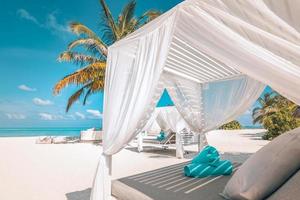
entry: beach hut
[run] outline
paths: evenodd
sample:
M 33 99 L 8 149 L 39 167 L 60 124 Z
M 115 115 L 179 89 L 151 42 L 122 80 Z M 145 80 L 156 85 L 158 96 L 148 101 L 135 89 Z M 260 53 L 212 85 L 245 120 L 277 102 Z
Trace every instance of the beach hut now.
M 109 200 L 111 193 L 111 157 L 118 152 L 142 130 L 155 109 L 156 104 L 164 88 L 167 89 L 177 109 L 192 130 L 201 135 L 235 118 L 246 111 L 257 99 L 267 84 L 284 96 L 298 104 L 300 103 L 300 28 L 300 2 L 292 0 L 266 0 L 262 1 L 245 0 L 241 1 L 235 0 L 186 0 L 156 19 L 109 47 L 105 84 L 104 116 L 103 153 L 100 157 L 91 197 L 92 200 Z

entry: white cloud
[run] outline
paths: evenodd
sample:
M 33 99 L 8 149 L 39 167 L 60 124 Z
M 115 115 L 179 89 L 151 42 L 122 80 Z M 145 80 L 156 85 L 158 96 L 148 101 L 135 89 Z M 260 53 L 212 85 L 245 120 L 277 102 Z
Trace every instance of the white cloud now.
M 67 24 L 63 24 L 59 23 L 55 15 L 55 12 L 53 12 L 49 14 L 46 15 L 46 19 L 44 23 L 41 22 L 37 20 L 37 18 L 30 14 L 27 10 L 23 9 L 18 9 L 17 12 L 17 14 L 20 18 L 25 19 L 32 22 L 42 28 L 50 30 L 51 32 L 52 33 L 61 37 L 65 37 L 66 36 L 65 33 L 71 33 L 70 29 Z
M 75 112 L 75 115 L 80 118 L 83 119 L 87 118 L 85 116 L 85 115 L 79 112 Z
M 47 113 L 39 113 L 40 118 L 43 120 L 51 121 L 54 120 L 60 120 L 65 118 L 61 115 L 55 115 Z
M 32 92 L 38 90 L 36 88 L 32 88 L 24 84 L 21 85 L 20 86 L 19 84 L 18 89 L 25 91 L 27 91 Z
M 21 18 L 28 20 L 40 26 L 40 24 L 36 18 L 30 14 L 27 10 L 23 9 L 18 9 L 17 11 L 17 15 Z
M 48 14 L 47 17 L 46 24 L 45 22 L 45 27 L 52 31 L 54 34 L 69 33 L 71 32 L 69 28 L 65 23 L 65 25 L 58 23 L 57 19 L 54 14 Z
M 24 114 L 12 113 L 6 113 L 6 117 L 7 115 L 8 119 L 12 119 L 21 120 L 26 119 L 26 116 Z
M 102 114 L 99 110 L 95 110 L 89 109 L 85 111 L 90 114 L 91 114 L 91 117 L 95 119 L 99 119 L 102 118 Z
M 54 103 L 53 102 L 49 100 L 45 100 L 38 98 L 34 98 L 33 101 L 33 103 L 40 106 L 44 106 L 53 105 Z
M 75 120 L 77 118 L 73 115 L 68 115 L 66 116 L 70 118 L 69 119 Z

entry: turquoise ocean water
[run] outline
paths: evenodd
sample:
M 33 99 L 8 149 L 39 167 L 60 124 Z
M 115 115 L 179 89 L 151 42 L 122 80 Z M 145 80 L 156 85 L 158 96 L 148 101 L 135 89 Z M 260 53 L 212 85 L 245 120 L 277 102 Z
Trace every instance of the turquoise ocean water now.
M 79 128 L 0 128 L 0 137 L 24 137 L 43 136 L 79 136 L 81 130 L 85 130 L 92 127 L 81 127 Z M 243 128 L 246 129 L 261 128 L 263 127 L 255 126 L 257 127 L 251 126 L 244 126 Z M 99 130 L 98 127 L 97 130 Z
M 85 130 L 91 127 L 82 127 L 80 128 L 0 128 L 0 137 L 24 137 L 43 136 L 79 136 L 81 130 Z

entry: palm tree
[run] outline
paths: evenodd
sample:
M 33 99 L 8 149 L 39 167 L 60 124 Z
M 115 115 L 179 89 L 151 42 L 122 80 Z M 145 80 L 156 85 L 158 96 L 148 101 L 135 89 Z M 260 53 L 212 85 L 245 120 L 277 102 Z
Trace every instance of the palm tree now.
M 262 124 L 264 119 L 269 116 L 275 113 L 278 109 L 276 106 L 276 102 L 281 100 L 280 99 L 276 92 L 270 92 L 272 93 L 267 93 L 262 97 L 259 98 L 258 101 L 260 105 L 258 107 L 254 108 L 252 112 L 253 124 L 259 123 Z
M 64 88 L 71 84 L 81 87 L 69 97 L 65 112 L 68 112 L 73 103 L 83 97 L 83 105 L 85 105 L 89 96 L 103 90 L 104 88 L 104 84 L 106 61 L 108 50 L 108 46 L 121 39 L 155 18 L 160 15 L 160 12 L 155 10 L 149 10 L 139 17 L 135 17 L 134 15 L 136 4 L 135 0 L 130 0 L 122 10 L 117 19 L 114 19 L 107 5 L 104 0 L 100 0 L 100 4 L 102 9 L 101 15 L 101 30 L 100 28 L 101 35 L 99 36 L 86 26 L 78 22 L 74 22 L 70 23 L 70 30 L 79 37 L 68 45 L 67 50 L 60 54 L 57 61 L 64 62 L 71 62 L 80 66 L 80 69 L 66 76 L 57 82 L 53 90 L 54 95 L 58 95 Z M 83 48 L 84 51 L 75 51 L 79 48 Z

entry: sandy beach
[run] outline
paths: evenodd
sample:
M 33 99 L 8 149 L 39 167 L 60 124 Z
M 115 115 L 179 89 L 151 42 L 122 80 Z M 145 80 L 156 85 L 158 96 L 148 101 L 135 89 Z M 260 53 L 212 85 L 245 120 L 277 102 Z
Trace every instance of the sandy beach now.
M 81 143 L 75 144 L 35 144 L 36 137 L 24 138 L 0 138 L 1 163 L 0 166 L 0 200 L 18 200 L 22 199 L 27 200 L 76 200 L 78 192 L 88 192 L 92 184 L 98 157 L 101 152 L 101 146 L 90 144 Z M 188 159 L 179 159 L 175 158 L 175 151 L 173 147 L 164 151 L 149 144 L 145 144 L 145 152 L 141 153 L 136 152 L 136 143 L 132 142 L 129 146 L 113 157 L 113 179 L 127 176 L 182 162 Z M 242 130 L 238 131 L 213 131 L 208 134 L 208 143 L 218 148 L 224 158 L 228 158 L 235 161 L 242 162 L 268 142 L 260 139 L 261 130 Z M 188 151 L 196 151 L 197 147 L 196 145 L 185 147 Z

